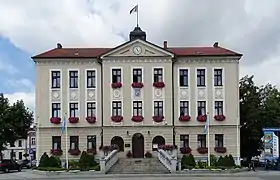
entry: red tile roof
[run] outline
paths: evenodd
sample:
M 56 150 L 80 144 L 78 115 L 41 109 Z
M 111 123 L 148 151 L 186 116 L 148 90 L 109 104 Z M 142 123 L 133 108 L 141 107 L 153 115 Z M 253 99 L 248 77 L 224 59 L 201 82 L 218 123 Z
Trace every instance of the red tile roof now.
M 31 57 L 35 59 L 38 58 L 96 58 L 109 51 L 114 48 L 57 48 L 50 50 L 40 54 L 33 57 Z M 173 53 L 177 56 L 242 56 L 242 54 L 237 53 L 233 51 L 220 47 L 168 47 L 167 50 Z

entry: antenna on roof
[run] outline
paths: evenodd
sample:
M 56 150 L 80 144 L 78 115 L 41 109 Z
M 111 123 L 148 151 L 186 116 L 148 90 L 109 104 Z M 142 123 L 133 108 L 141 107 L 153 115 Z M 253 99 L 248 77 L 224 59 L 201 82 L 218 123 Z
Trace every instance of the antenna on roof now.
M 58 49 L 62 49 L 62 44 L 61 43 L 57 43 L 57 47 Z

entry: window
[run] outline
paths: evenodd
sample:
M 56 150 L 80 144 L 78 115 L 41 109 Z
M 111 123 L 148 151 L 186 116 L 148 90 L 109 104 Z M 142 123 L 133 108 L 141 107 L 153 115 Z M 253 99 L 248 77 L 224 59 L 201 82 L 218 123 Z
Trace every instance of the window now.
M 71 150 L 75 149 L 79 149 L 79 136 L 70 136 L 70 149 L 73 149 Z
M 163 101 L 154 101 L 154 116 L 163 116 Z
M 122 116 L 122 102 L 120 101 L 113 101 L 112 104 L 112 116 Z
M 22 147 L 22 140 L 18 140 L 18 147 Z
M 121 69 L 112 69 L 112 83 L 122 82 L 121 81 L 121 77 L 122 79 L 121 73 Z
M 198 147 L 206 147 L 206 135 L 198 135 L 197 138 L 198 143 Z
M 181 135 L 180 136 L 180 146 L 183 147 L 189 147 L 189 135 L 183 134 Z
M 69 82 L 70 88 L 78 88 L 78 71 L 69 71 Z
M 197 103 L 198 107 L 197 105 L 197 110 L 199 117 L 201 115 L 205 115 L 206 113 L 206 101 L 198 101 Z
M 70 117 L 78 117 L 78 103 L 69 103 Z
M 60 75 L 60 71 L 52 71 L 51 74 L 51 83 L 52 83 L 51 87 L 54 88 L 60 88 L 60 79 L 61 79 Z
M 61 147 L 61 136 L 52 136 L 52 149 L 57 150 L 55 149 L 59 149 L 60 151 Z
M 52 103 L 52 117 L 60 117 L 61 113 L 61 104 L 59 103 Z
M 184 116 L 189 115 L 189 102 L 187 101 L 180 101 L 180 116 Z
M 87 136 L 87 149 L 96 149 L 96 136 L 94 135 L 90 136 Z
M 224 140 L 223 134 L 215 134 L 215 147 L 224 147 L 223 138 Z
M 163 69 L 161 68 L 154 68 L 154 82 L 163 82 Z
M 223 101 L 215 101 L 215 115 L 223 115 Z
M 142 116 L 142 101 L 133 101 L 133 116 Z
M 197 86 L 205 86 L 205 69 L 197 69 Z
M 22 152 L 19 152 L 18 155 L 18 159 L 21 160 L 22 160 Z
M 96 103 L 94 102 L 88 102 L 87 105 L 87 117 L 95 117 L 96 115 Z
M 142 82 L 142 69 L 133 69 L 133 81 L 134 83 L 138 83 Z
M 222 79 L 222 69 L 214 69 L 214 86 L 223 86 Z
M 87 88 L 95 88 L 96 86 L 96 75 L 95 72 L 96 74 L 95 70 L 87 70 Z
M 180 86 L 183 87 L 187 87 L 188 85 L 188 69 L 180 69 L 179 72 L 179 76 Z
M 36 145 L 36 141 L 35 137 L 32 137 L 31 140 L 31 145 Z

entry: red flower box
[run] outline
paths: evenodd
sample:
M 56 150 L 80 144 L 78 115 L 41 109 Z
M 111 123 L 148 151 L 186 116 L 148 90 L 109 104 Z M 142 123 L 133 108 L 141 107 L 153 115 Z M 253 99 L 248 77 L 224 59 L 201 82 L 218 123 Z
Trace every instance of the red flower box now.
M 206 147 L 201 147 L 197 148 L 197 150 L 200 154 L 204 154 L 208 153 L 208 148 Z
M 69 149 L 69 151 L 68 151 L 71 155 L 76 156 L 77 156 L 82 152 L 78 149 Z
M 215 115 L 214 118 L 216 121 L 224 121 L 226 117 L 223 115 Z
M 92 117 L 86 117 L 86 120 L 89 121 L 87 122 L 92 124 L 96 122 L 96 117 L 94 116 L 90 116 Z
M 179 121 L 184 122 L 190 121 L 191 119 L 192 118 L 188 115 L 183 115 L 185 116 L 181 116 L 179 117 Z
M 57 156 L 61 156 L 63 152 L 61 149 L 51 149 L 50 152 L 52 155 Z
M 133 156 L 132 152 L 129 150 L 126 154 L 127 158 L 132 158 Z
M 153 120 L 158 123 L 163 121 L 164 117 L 165 116 L 153 116 Z
M 143 88 L 144 86 L 145 85 L 141 82 L 133 82 L 131 85 L 132 88 Z
M 51 117 L 50 120 L 51 123 L 56 124 L 60 124 L 61 122 L 61 118 L 59 117 Z
M 164 150 L 164 151 L 168 151 L 179 148 L 176 146 L 178 145 L 161 145 L 157 148 Z
M 87 153 L 91 155 L 96 155 L 96 149 L 94 148 L 90 149 L 87 149 Z
M 122 86 L 122 83 L 120 82 L 114 82 L 116 83 L 111 83 L 111 87 L 114 89 L 123 87 Z
M 70 123 L 74 124 L 79 122 L 79 117 L 69 117 L 69 119 L 68 119 Z
M 165 87 L 165 83 L 163 82 L 154 82 L 153 85 L 154 87 L 159 88 L 164 88 Z
M 117 123 L 121 122 L 123 120 L 123 116 L 113 116 L 112 115 L 111 120 Z
M 142 122 L 144 119 L 144 117 L 142 116 L 134 116 L 130 119 L 134 122 Z
M 216 147 L 214 148 L 215 152 L 220 153 L 226 153 L 227 151 L 226 147 Z
M 190 154 L 192 150 L 191 149 L 190 147 L 182 147 L 181 149 L 180 147 L 180 152 L 183 154 Z
M 207 115 L 200 115 L 198 116 L 197 117 L 197 121 L 202 122 L 206 122 L 207 118 Z

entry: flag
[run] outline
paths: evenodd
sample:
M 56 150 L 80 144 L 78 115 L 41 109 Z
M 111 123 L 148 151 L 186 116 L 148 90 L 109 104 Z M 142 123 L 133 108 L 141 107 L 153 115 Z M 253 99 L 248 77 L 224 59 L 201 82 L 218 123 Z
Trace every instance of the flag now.
M 204 134 L 206 134 L 208 129 L 206 128 L 208 128 L 209 120 L 209 115 L 206 115 L 206 121 L 204 129 Z
M 62 133 L 64 133 L 66 128 L 66 118 L 64 117 L 62 122 L 61 129 Z
M 135 13 L 133 12 L 138 12 L 138 5 L 137 5 L 130 10 L 130 14 Z

